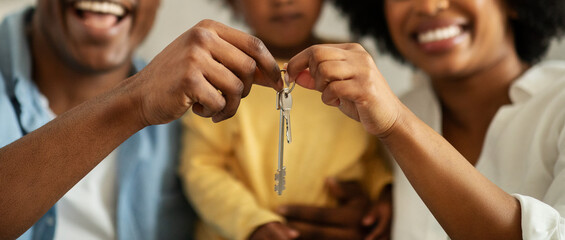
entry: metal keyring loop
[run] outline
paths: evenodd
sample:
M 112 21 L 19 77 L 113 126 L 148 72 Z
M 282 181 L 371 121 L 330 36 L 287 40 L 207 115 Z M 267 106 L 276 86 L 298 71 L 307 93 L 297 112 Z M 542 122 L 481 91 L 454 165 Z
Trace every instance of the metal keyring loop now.
M 290 87 L 289 91 L 287 92 L 290 93 L 291 93 L 295 87 L 296 85 L 296 81 L 292 82 L 292 86 L 287 86 L 285 81 L 284 80 L 284 75 L 288 74 L 286 69 L 281 69 L 281 74 L 283 74 L 282 80 L 283 78 L 283 86 L 284 84 L 285 88 L 289 88 Z

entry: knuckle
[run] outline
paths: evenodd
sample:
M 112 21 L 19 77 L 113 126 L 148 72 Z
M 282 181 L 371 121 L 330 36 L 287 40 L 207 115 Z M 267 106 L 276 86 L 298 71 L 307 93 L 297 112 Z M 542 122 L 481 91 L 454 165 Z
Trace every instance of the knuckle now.
M 257 66 L 257 64 L 255 60 L 251 58 L 248 58 L 244 61 L 243 66 L 243 72 L 244 76 L 248 78 L 252 78 L 254 76 Z
M 364 47 L 361 44 L 357 43 L 348 43 L 347 45 L 347 49 L 355 50 L 360 51 L 365 51 Z
M 254 37 L 250 37 L 248 42 L 250 50 L 254 53 L 258 54 L 258 55 L 262 54 L 266 51 L 266 47 L 262 40 L 259 39 L 259 38 L 252 36 Z
M 191 34 L 190 38 L 192 42 L 192 44 L 205 45 L 206 45 L 213 41 L 214 38 L 212 32 L 206 28 L 202 27 L 194 27 L 191 32 Z
M 240 80 L 236 78 L 233 85 L 232 90 L 234 95 L 241 96 L 244 90 L 245 86 Z
M 323 59 L 324 53 L 324 52 L 323 48 L 322 48 L 318 46 L 314 46 L 312 49 L 312 57 L 317 60 Z
M 331 76 L 333 72 L 331 67 L 329 66 L 328 62 L 322 62 L 318 67 L 318 74 L 319 74 L 324 77 L 329 77 Z
M 241 97 L 245 87 L 244 83 L 238 78 L 233 76 L 234 75 L 227 75 L 223 78 L 228 79 L 228 83 L 222 84 L 223 86 L 220 90 L 225 96 L 232 97 Z
M 199 77 L 201 76 L 200 73 L 191 69 L 188 69 L 184 74 L 184 82 L 187 88 L 192 89 L 195 85 L 199 83 Z
M 190 66 L 198 64 L 203 58 L 202 56 L 203 50 L 202 48 L 195 46 L 197 45 L 191 45 L 193 46 L 187 48 L 183 53 L 184 53 L 184 58 L 183 60 L 187 63 L 189 63 L 189 68 L 186 69 L 191 69 Z
M 374 60 L 370 54 L 366 52 L 363 52 L 361 56 L 361 58 L 364 62 L 370 66 L 374 65 Z
M 210 111 L 214 113 L 218 113 L 222 111 L 225 108 L 226 102 L 220 99 L 222 97 L 217 97 L 217 99 L 211 104 L 206 107 L 210 110 Z M 212 94 L 218 94 L 216 93 L 209 93 Z
M 213 27 L 216 23 L 215 21 L 208 19 L 204 19 L 202 20 L 195 25 L 198 26 L 208 28 Z

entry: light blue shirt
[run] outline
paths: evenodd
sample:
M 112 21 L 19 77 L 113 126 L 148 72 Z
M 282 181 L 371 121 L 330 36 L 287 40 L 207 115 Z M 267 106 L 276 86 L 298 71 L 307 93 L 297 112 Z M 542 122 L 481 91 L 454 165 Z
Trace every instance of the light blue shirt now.
M 176 121 L 168 124 L 147 127 L 131 137 L 117 148 L 118 160 L 116 225 L 118 239 L 192 239 L 193 213 L 184 195 L 176 172 L 180 142 L 180 123 Z M 34 9 L 27 10 L 6 17 L 0 26 L 0 148 L 22 137 L 25 132 L 30 132 L 53 120 L 48 110 L 41 103 L 42 95 L 32 79 L 32 61 L 25 29 L 26 22 L 30 21 Z M 57 209 L 56 204 L 31 228 L 18 239 L 28 240 L 53 239 L 55 230 Z M 134 60 L 134 72 L 138 71 L 145 65 L 142 61 Z M 13 104 L 21 106 L 19 114 Z

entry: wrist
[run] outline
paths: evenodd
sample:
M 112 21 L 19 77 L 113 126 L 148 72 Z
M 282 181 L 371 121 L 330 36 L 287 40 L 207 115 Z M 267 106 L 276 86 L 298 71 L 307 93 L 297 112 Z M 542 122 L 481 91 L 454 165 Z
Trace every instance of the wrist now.
M 395 134 L 404 131 L 407 126 L 408 119 L 410 118 L 411 111 L 407 109 L 407 107 L 402 104 L 401 103 L 394 117 L 391 117 L 391 119 L 388 124 L 389 126 L 383 131 L 379 133 L 375 134 L 380 140 L 384 142 L 388 139 L 392 137 L 390 136 Z
M 110 104 L 114 105 L 114 116 L 118 116 L 124 124 L 130 125 L 135 132 L 136 132 L 150 125 L 145 119 L 142 109 L 142 103 L 143 98 L 141 94 L 139 94 L 139 87 L 134 84 L 135 80 L 135 74 L 134 76 L 124 80 L 115 88 L 109 93 L 111 97 Z

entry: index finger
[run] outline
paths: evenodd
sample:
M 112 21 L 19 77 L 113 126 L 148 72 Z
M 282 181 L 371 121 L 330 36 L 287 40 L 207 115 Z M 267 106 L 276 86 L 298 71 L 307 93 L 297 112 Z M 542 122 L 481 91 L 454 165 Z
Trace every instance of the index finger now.
M 272 87 L 278 90 L 282 87 L 282 81 L 280 73 L 280 69 L 276 61 L 264 44 L 260 39 L 238 30 L 227 26 L 221 23 L 209 21 L 211 22 L 205 24 L 213 24 L 212 28 L 218 36 L 239 49 L 251 57 L 256 61 L 258 69 L 264 74 L 259 74 L 259 78 L 255 79 L 255 83 L 266 86 Z M 263 79 L 267 77 L 270 81 Z
M 307 75 L 301 73 L 307 73 L 309 76 L 309 70 L 310 60 L 312 53 L 312 47 L 309 47 L 296 55 L 289 60 L 287 67 L 287 74 L 290 82 L 296 81 L 296 83 L 308 89 L 314 89 L 315 84 L 314 79 L 310 77 L 299 78 L 303 81 L 297 81 L 298 75 Z
M 327 84 L 316 84 L 316 81 L 323 81 L 323 79 L 317 79 L 313 77 L 317 75 L 319 69 L 319 65 L 325 62 L 342 61 L 346 60 L 346 53 L 342 50 L 347 49 L 347 45 L 339 44 L 322 44 L 309 47 L 296 55 L 288 61 L 287 71 L 289 75 L 289 81 L 293 81 L 302 86 L 309 89 L 315 89 L 322 92 Z

